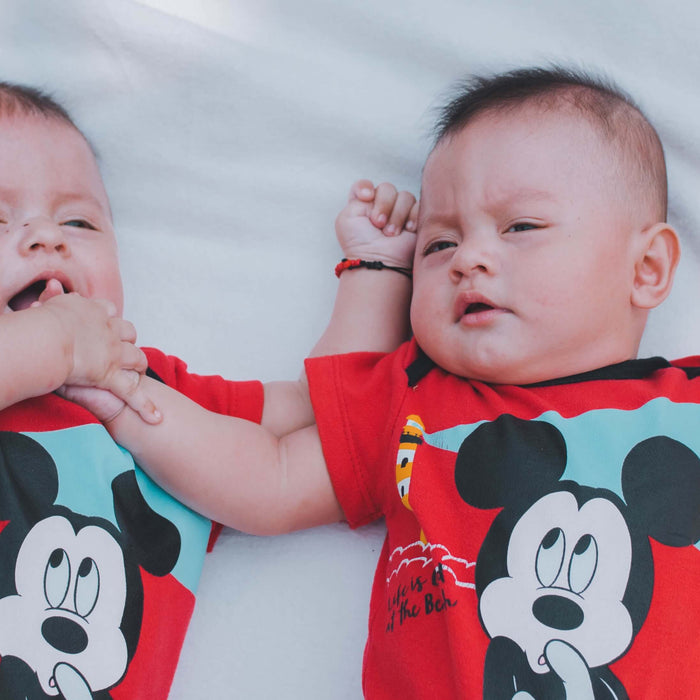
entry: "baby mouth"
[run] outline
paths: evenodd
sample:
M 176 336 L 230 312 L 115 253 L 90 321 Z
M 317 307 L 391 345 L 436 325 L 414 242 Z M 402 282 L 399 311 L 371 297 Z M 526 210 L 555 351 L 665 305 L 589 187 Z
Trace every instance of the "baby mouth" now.
M 13 311 L 19 311 L 29 308 L 31 304 L 37 301 L 46 287 L 48 280 L 42 279 L 34 282 L 11 298 L 8 303 L 8 307 Z M 62 285 L 65 293 L 70 291 L 63 285 Z
M 495 307 L 484 303 L 472 303 L 467 306 L 464 312 L 465 315 L 477 313 L 491 310 Z
M 461 315 L 457 317 L 458 322 L 467 327 L 474 328 L 489 327 L 499 319 L 503 314 L 508 313 L 507 309 L 499 307 L 491 303 L 487 300 L 468 302 L 465 307 L 461 310 Z

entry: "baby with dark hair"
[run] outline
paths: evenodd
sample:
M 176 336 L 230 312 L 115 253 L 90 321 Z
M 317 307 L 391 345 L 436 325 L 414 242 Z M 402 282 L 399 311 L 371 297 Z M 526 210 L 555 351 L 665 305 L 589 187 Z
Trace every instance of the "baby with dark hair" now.
M 491 77 L 475 77 L 461 86 L 458 93 L 442 110 L 435 128 L 436 143 L 460 131 L 477 116 L 496 111 L 503 115 L 510 109 L 516 110 L 525 104 L 536 105 L 543 110 L 556 110 L 568 106 L 590 121 L 591 126 L 599 128 L 620 158 L 621 180 L 639 188 L 630 199 L 637 200 L 647 190 L 646 198 L 658 203 L 657 217 L 662 220 L 666 219 L 667 196 L 667 183 L 663 147 L 656 131 L 630 96 L 611 83 L 599 78 L 592 80 L 589 76 L 562 68 L 549 69 L 536 68 L 520 70 Z
M 212 411 L 261 423 L 275 434 L 296 430 L 314 420 L 299 401 L 259 382 L 235 382 L 190 374 L 182 361 L 152 348 L 137 349 L 134 326 L 122 319 L 123 293 L 110 206 L 93 150 L 65 110 L 52 98 L 31 87 L 0 83 L 0 496 L 0 698 L 105 699 L 115 697 L 166 699 L 193 606 L 212 524 L 166 494 L 136 467 L 131 455 L 117 445 L 95 415 L 64 396 L 82 397 L 103 420 L 110 420 L 126 405 L 147 420 L 157 422 L 160 418 L 139 380 L 143 373 Z M 332 332 L 319 344 L 319 352 L 365 349 L 388 350 L 400 342 L 402 325 L 379 326 L 368 337 L 354 321 L 361 314 L 371 325 L 374 309 L 381 318 L 408 297 L 409 286 L 382 289 L 384 276 L 367 280 L 378 296 L 370 313 L 340 288 L 336 321 L 342 335 Z M 401 232 L 415 205 L 413 195 L 365 183 L 353 199 L 385 228 L 392 227 L 391 247 L 415 235 Z M 383 231 L 368 224 L 369 239 L 354 240 L 360 251 L 382 250 Z
M 663 153 L 656 131 L 632 101 L 613 86 L 577 72 L 554 68 L 517 71 L 471 82 L 444 108 L 423 174 L 410 306 L 413 338 L 391 353 L 350 353 L 306 360 L 307 384 L 289 383 L 289 394 L 303 395 L 313 408 L 314 424 L 279 438 L 253 423 L 212 415 L 145 377 L 140 384 L 166 416 L 160 425 L 148 425 L 128 407 L 107 425 L 112 436 L 133 451 L 153 478 L 195 508 L 236 528 L 256 533 L 282 532 L 345 519 L 354 527 L 385 517 L 387 532 L 373 587 L 362 687 L 367 698 L 617 698 L 699 697 L 698 648 L 700 555 L 695 545 L 700 537 L 700 359 L 636 358 L 648 313 L 669 294 L 680 252 L 676 233 L 666 221 L 666 181 Z M 378 272 L 359 259 L 340 263 L 341 285 L 362 272 L 403 283 L 406 263 L 386 250 Z M 403 317 L 399 307 L 383 318 L 389 327 Z M 352 201 L 339 221 L 357 217 Z

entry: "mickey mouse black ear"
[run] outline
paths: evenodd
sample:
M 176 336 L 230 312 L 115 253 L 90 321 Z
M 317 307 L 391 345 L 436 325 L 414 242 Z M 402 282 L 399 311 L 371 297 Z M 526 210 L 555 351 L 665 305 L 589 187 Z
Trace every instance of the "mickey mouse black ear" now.
M 458 452 L 455 469 L 455 480 L 458 491 L 464 501 L 476 507 L 485 509 L 520 503 L 530 503 L 551 488 L 552 484 L 559 480 L 565 469 L 567 458 L 566 444 L 559 430 L 551 424 L 544 421 L 527 421 L 504 413 L 492 422 L 483 423 L 464 440 Z
M 15 517 L 25 517 L 30 512 L 36 515 L 32 524 L 40 517 L 41 503 L 48 507 L 55 502 L 58 492 L 58 475 L 56 466 L 50 454 L 35 440 L 20 433 L 0 431 L 0 520 L 11 520 Z M 31 503 L 31 508 L 26 507 Z
M 625 458 L 622 469 L 622 489 L 631 517 L 641 529 L 662 544 L 679 547 L 692 545 L 700 539 L 700 458 L 687 446 L 667 436 L 656 436 L 638 443 Z
M 115 513 L 119 527 L 136 556 L 139 563 L 145 570 L 156 576 L 165 576 L 171 571 L 177 562 L 180 553 L 181 541 L 179 531 L 175 524 L 152 509 L 141 492 L 134 471 L 126 471 L 115 477 L 112 483 Z

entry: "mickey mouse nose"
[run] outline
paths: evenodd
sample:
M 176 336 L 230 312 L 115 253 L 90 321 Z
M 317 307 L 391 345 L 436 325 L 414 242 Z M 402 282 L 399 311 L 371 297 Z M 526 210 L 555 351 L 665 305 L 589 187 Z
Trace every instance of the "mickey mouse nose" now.
M 554 629 L 566 631 L 574 629 L 578 627 L 582 624 L 584 616 L 582 609 L 574 602 L 568 599 L 558 595 L 546 595 L 539 598 L 533 603 L 532 610 L 533 614 L 538 621 L 545 625 Z
M 78 654 L 86 649 L 88 642 L 87 634 L 83 628 L 75 622 L 67 618 L 55 616 L 46 619 L 43 623 L 41 629 L 43 638 L 53 647 L 59 651 L 69 654 Z

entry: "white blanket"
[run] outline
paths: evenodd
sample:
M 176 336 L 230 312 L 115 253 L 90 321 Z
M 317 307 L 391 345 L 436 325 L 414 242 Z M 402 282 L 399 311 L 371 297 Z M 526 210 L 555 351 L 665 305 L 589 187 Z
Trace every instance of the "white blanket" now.
M 685 355 L 700 351 L 697 304 L 700 263 L 700 89 L 700 56 L 696 50 L 700 8 L 694 0 L 529 0 L 79 0 L 3 0 L 0 9 L 0 78 L 45 87 L 63 101 L 99 151 L 120 241 L 127 300 L 126 314 L 137 326 L 142 344 L 155 345 L 188 361 L 193 371 L 267 380 L 294 378 L 329 315 L 336 285 L 332 267 L 340 257 L 332 227 L 352 180 L 364 176 L 418 192 L 421 166 L 429 147 L 434 110 L 452 83 L 467 74 L 556 61 L 604 72 L 633 94 L 658 129 L 666 147 L 670 179 L 671 220 L 682 238 L 683 258 L 672 297 L 652 316 L 641 354 Z M 380 524 L 354 533 L 341 525 L 266 540 L 227 531 L 205 565 L 197 606 L 171 695 L 176 700 L 199 698 L 359 699 L 361 664 L 372 575 L 384 533 Z

